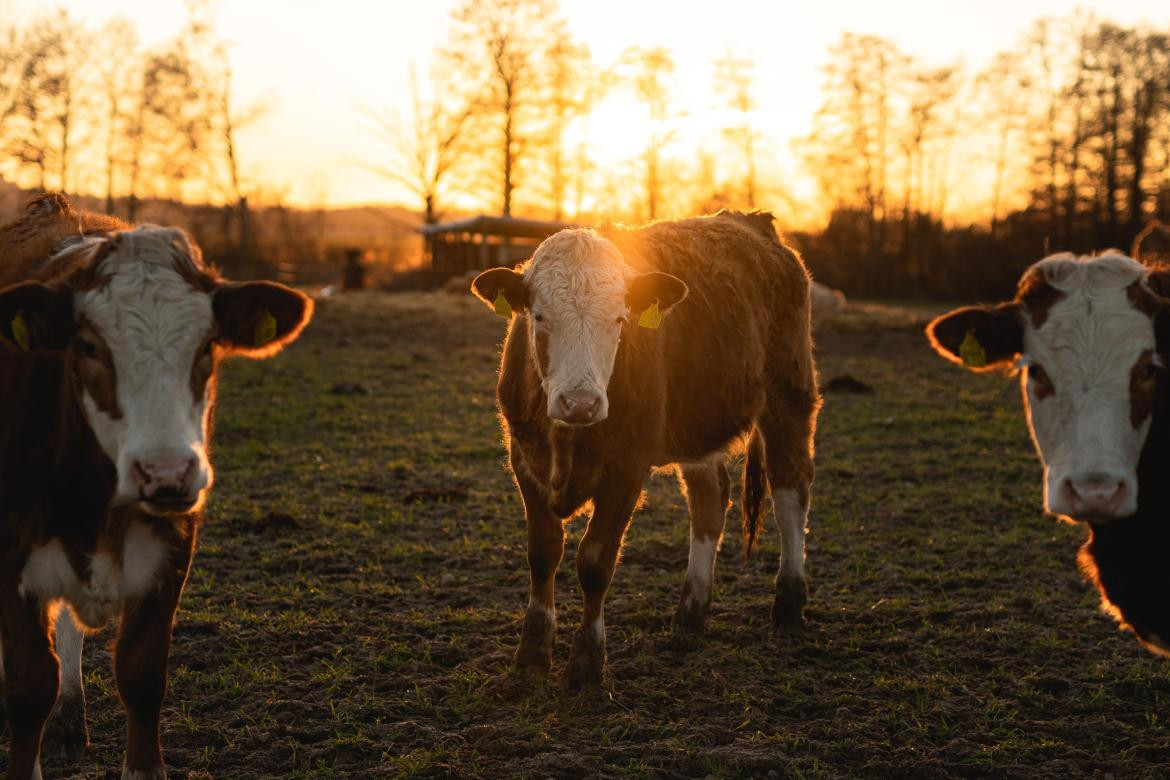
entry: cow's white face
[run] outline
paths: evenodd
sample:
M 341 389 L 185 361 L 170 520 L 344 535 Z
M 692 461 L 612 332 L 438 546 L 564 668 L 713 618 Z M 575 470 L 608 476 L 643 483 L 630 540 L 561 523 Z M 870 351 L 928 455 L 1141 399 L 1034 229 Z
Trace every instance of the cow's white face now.
M 1031 434 L 1044 467 L 1044 498 L 1046 511 L 1079 520 L 1101 522 L 1135 513 L 1138 495 L 1137 466 L 1150 426 L 1152 405 L 1162 361 L 1157 352 L 1153 316 L 1161 304 L 1144 282 L 1145 269 L 1133 260 L 1114 252 L 1093 259 L 1058 254 L 1036 264 L 1025 274 L 1016 301 L 990 309 L 962 309 L 938 319 L 929 328 L 937 350 L 950 357 L 961 356 L 963 342 L 968 339 L 968 354 L 975 344 L 985 351 L 990 366 L 1019 356 L 1025 405 Z
M 568 228 L 543 241 L 522 273 L 493 268 L 476 278 L 472 289 L 491 306 L 501 294 L 510 307 L 527 313 L 528 338 L 547 401 L 547 415 L 560 425 L 590 425 L 605 420 L 609 411 L 607 392 L 622 335 L 631 322 L 655 301 L 662 316 L 686 295 L 686 286 L 674 276 L 656 272 L 638 274 L 627 265 L 617 245 L 590 230 Z
M 115 503 L 144 501 L 149 509 L 186 511 L 194 507 L 211 483 L 212 473 L 205 448 L 211 407 L 214 322 L 211 291 L 194 284 L 192 273 L 182 274 L 179 269 L 193 262 L 180 234 L 174 231 L 142 229 L 122 234 L 97 268 L 98 286 L 74 293 L 74 309 L 79 326 L 76 341 L 82 407 L 100 445 L 119 474 Z
M 53 287 L 30 282 L 0 291 L 0 337 L 26 351 L 60 351 L 64 356 L 67 381 L 99 446 L 116 468 L 115 505 L 138 503 L 149 513 L 164 514 L 197 510 L 213 480 L 206 448 L 214 396 L 215 362 L 221 353 L 265 358 L 296 338 L 311 316 L 312 302 L 296 291 L 268 282 L 227 284 L 203 265 L 198 249 L 177 229 L 145 226 L 104 237 L 90 238 L 61 252 L 49 261 L 75 270 Z

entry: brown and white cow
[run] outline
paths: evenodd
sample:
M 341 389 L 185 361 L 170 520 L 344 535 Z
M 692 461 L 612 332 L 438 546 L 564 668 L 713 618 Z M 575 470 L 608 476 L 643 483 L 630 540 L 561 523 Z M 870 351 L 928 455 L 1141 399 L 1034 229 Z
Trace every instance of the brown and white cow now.
M 515 667 L 544 677 L 551 665 L 555 632 L 554 582 L 565 544 L 564 521 L 588 505 L 593 511 L 575 559 L 585 607 L 563 680 L 569 690 L 601 683 L 605 659 L 604 603 L 628 524 L 650 469 L 676 463 L 689 509 L 691 528 L 690 563 L 674 622 L 683 629 L 702 630 L 710 602 L 714 567 L 729 503 L 730 483 L 725 465 L 730 450 L 746 436 L 744 532 L 748 550 L 755 537 L 765 492 L 770 484 L 779 526 L 782 550 L 771 617 L 777 632 L 801 624 L 807 591 L 804 569 L 804 538 L 813 468 L 813 434 L 819 402 L 810 339 L 809 277 L 798 255 L 779 240 L 768 214 L 723 214 L 601 234 L 585 229 L 564 230 L 545 240 L 522 269 L 493 268 L 474 279 L 474 293 L 510 320 L 497 389 L 512 471 L 523 500 L 527 524 L 531 593 Z
M 120 620 L 114 656 L 116 682 L 128 718 L 124 778 L 165 777 L 159 739 L 159 713 L 165 690 L 172 623 L 194 550 L 201 506 L 213 482 L 208 453 L 218 360 L 227 354 L 268 357 L 296 338 L 311 316 L 311 301 L 296 291 L 268 282 L 229 284 L 203 263 L 198 248 L 178 229 L 147 226 L 132 228 L 109 218 L 77 213 L 60 195 L 35 199 L 21 220 L 0 229 L 0 633 L 6 709 L 10 733 L 9 778 L 39 777 L 42 731 L 57 701 L 66 746 L 86 742 L 81 675 L 82 631 Z
M 946 358 L 980 371 L 1020 364 L 1025 407 L 1032 436 L 1044 468 L 1044 506 L 1047 512 L 1088 524 L 1089 538 L 1079 554 L 1080 567 L 1100 591 L 1104 607 L 1153 651 L 1170 654 L 1170 571 L 1164 563 L 1170 540 L 1170 383 L 1166 373 L 1170 336 L 1170 271 L 1163 267 L 1149 268 L 1113 250 L 1096 257 L 1056 254 L 1031 266 L 1022 277 L 1014 300 L 994 306 L 969 307 L 950 312 L 928 324 L 927 333 L 934 348 Z

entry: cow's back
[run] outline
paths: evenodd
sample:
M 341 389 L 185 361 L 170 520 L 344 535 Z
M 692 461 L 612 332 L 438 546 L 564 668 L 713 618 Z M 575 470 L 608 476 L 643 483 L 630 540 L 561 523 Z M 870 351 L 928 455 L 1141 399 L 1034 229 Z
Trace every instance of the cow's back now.
M 64 196 L 53 193 L 39 196 L 31 200 L 20 218 L 0 228 L 0 288 L 31 279 L 44 280 L 58 273 L 60 269 L 49 268 L 44 262 L 71 240 L 78 240 L 86 236 L 127 228 L 126 224 L 113 217 L 75 210 Z
M 688 297 L 674 308 L 662 330 L 663 388 L 667 424 L 665 448 L 670 459 L 701 457 L 748 429 L 763 405 L 766 382 L 774 376 L 801 394 L 815 394 L 815 374 L 810 345 L 808 275 L 797 254 L 780 241 L 768 215 L 723 213 L 715 216 L 659 223 L 637 230 L 617 232 L 608 236 L 619 244 L 628 262 L 640 271 L 660 270 L 681 278 L 688 286 Z

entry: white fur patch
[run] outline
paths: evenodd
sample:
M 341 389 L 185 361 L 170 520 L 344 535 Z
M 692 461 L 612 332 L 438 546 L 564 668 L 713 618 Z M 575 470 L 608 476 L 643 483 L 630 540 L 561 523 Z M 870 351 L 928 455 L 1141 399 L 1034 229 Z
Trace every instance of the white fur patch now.
M 622 329 L 619 320 L 628 316 L 625 298 L 627 280 L 634 275 L 615 244 L 589 229 L 572 229 L 559 232 L 542 243 L 523 274 L 531 295 L 529 323 L 531 343 L 535 345 L 537 333 L 548 340 L 548 365 L 542 384 L 548 398 L 550 414 L 558 394 L 576 390 L 595 392 L 602 399 L 595 419 L 603 420 L 609 410 L 606 392 L 612 373 Z
M 167 774 L 163 766 L 148 770 L 131 770 L 124 764 L 122 775 L 122 780 L 166 780 Z
M 555 610 L 551 607 L 545 605 L 533 596 L 530 596 L 528 607 L 528 611 L 537 611 L 542 612 L 553 625 L 555 625 Z
M 55 645 L 59 659 L 60 675 L 60 697 L 65 698 L 72 698 L 80 695 L 82 687 L 82 653 L 85 633 L 76 625 L 72 612 L 67 608 L 61 608 L 58 612 L 56 620 Z
M 796 491 L 789 488 L 773 490 L 773 500 L 781 544 L 780 577 L 804 577 L 805 550 L 806 512 Z
M 692 533 L 688 561 L 687 578 L 690 588 L 690 598 L 693 602 L 703 605 L 707 604 L 710 594 L 715 562 L 719 547 L 719 538 L 715 537 L 696 538 Z
M 198 459 L 196 486 L 201 489 L 210 483 L 210 470 L 204 446 L 208 422 L 207 398 L 193 399 L 189 377 L 197 354 L 212 329 L 212 296 L 194 288 L 176 269 L 176 264 L 191 263 L 193 250 L 180 230 L 146 226 L 117 234 L 118 248 L 105 258 L 97 272 L 106 279 L 97 289 L 76 293 L 74 310 L 99 333 L 112 354 L 116 378 L 116 396 L 122 415 L 118 420 L 104 413 L 87 393 L 83 397 L 83 408 L 102 448 L 118 469 L 119 481 L 115 503 L 126 503 L 138 499 L 130 474 L 135 460 L 163 453 L 185 453 Z
M 1119 254 L 1107 254 L 1097 258 L 1056 255 L 1033 265 L 1063 296 L 1050 307 L 1046 320 L 1037 329 L 1025 314 L 1023 366 L 1039 366 L 1049 377 L 1054 393 L 1040 398 L 1027 370 L 1022 376 L 1029 426 L 1045 470 L 1045 507 L 1055 514 L 1071 514 L 1061 488 L 1066 479 L 1074 480 L 1087 475 L 1102 475 L 1125 484 L 1132 512 L 1136 507 L 1136 467 L 1149 427 L 1149 419 L 1135 429 L 1131 420 L 1131 371 L 1143 352 L 1155 348 L 1152 318 L 1136 309 L 1125 288 L 1143 278 L 1144 270 L 1140 264 Z
M 143 596 L 153 587 L 166 552 L 162 542 L 143 524 L 135 523 L 128 529 L 123 552 L 124 566 L 119 566 L 110 551 L 99 549 L 91 558 L 89 580 L 81 580 L 70 563 L 60 540 L 56 539 L 32 551 L 21 573 L 18 589 L 21 597 L 34 596 L 47 604 L 63 599 L 69 604 L 77 618 L 85 625 L 94 629 L 103 627 L 119 612 L 125 600 Z

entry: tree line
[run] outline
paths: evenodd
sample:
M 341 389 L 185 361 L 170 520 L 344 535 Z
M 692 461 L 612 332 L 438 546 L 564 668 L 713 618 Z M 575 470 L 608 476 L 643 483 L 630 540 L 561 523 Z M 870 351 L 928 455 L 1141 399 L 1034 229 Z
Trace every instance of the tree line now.
M 1170 217 L 1170 36 L 1165 30 L 1123 26 L 1079 12 L 1035 21 L 1011 49 L 1000 52 L 982 72 L 970 73 L 957 64 L 933 68 L 900 51 L 892 42 L 872 36 L 845 35 L 833 49 L 825 73 L 824 96 L 811 134 L 799 144 L 807 169 L 814 172 L 832 215 L 821 235 L 804 237 L 814 266 L 831 282 L 882 294 L 1003 295 L 1025 264 L 1049 252 L 1126 247 L 1149 219 Z M 948 219 L 947 204 L 957 188 L 977 188 L 976 212 Z

